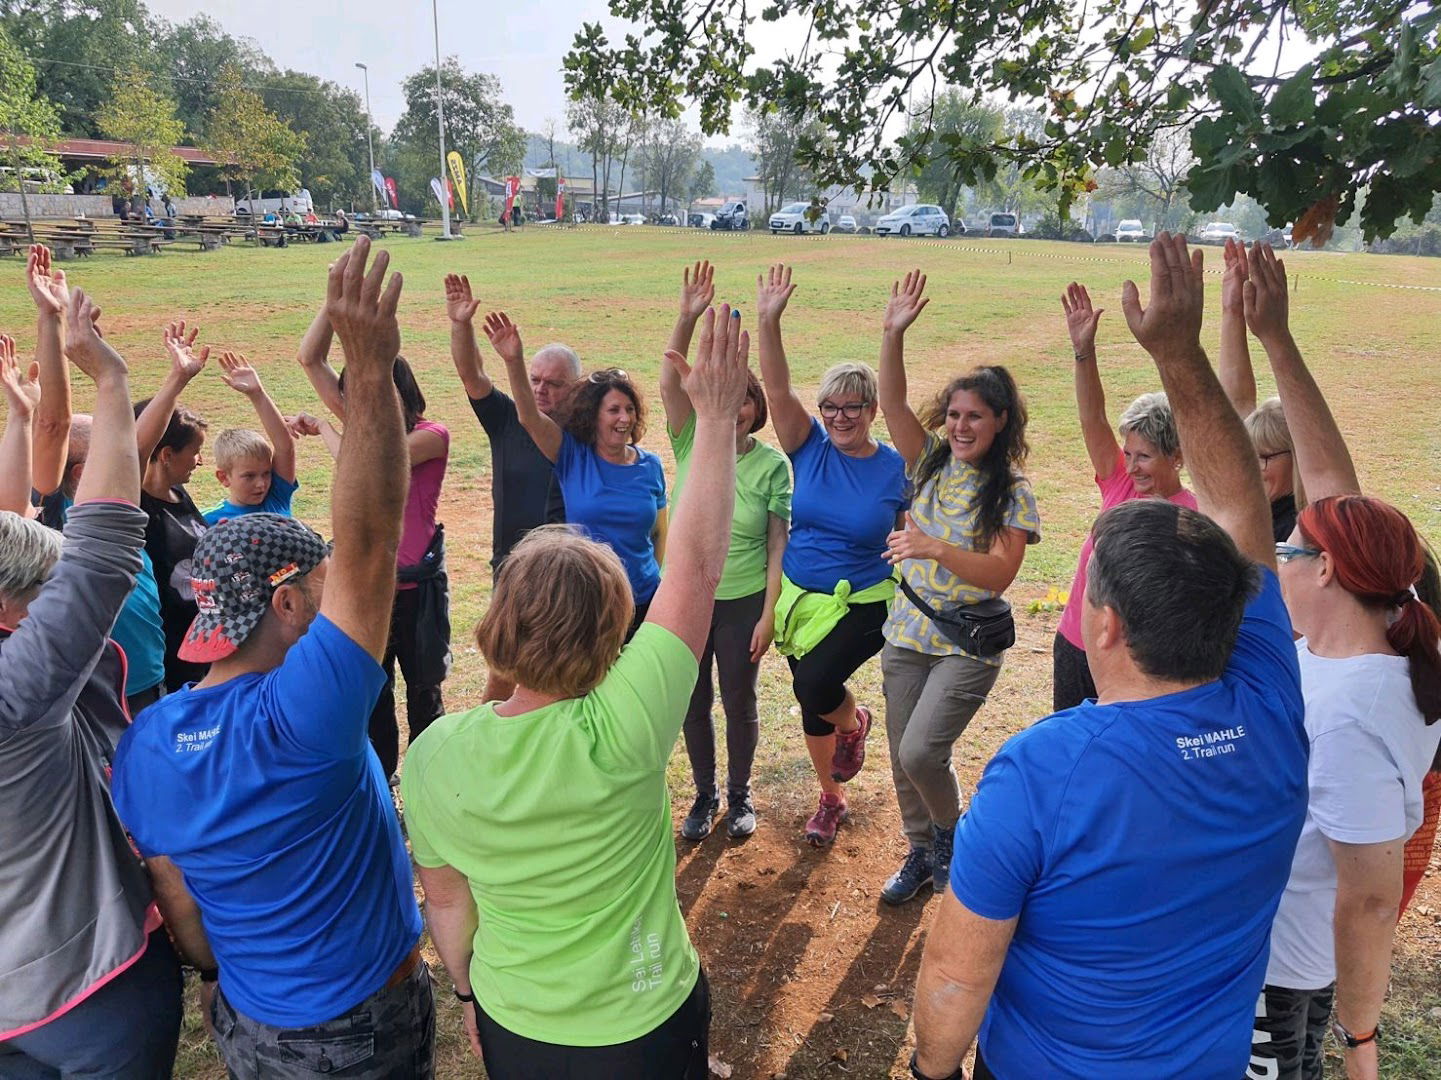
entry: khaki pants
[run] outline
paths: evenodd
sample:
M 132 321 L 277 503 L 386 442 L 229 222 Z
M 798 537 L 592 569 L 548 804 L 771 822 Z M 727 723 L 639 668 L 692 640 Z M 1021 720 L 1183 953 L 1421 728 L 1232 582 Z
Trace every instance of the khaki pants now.
M 932 823 L 950 830 L 961 814 L 959 785 L 952 764 L 952 747 L 983 703 L 1001 669 L 964 655 L 928 655 L 886 643 L 881 655 L 886 703 L 886 724 L 892 770 L 906 838 L 913 847 L 930 848 Z

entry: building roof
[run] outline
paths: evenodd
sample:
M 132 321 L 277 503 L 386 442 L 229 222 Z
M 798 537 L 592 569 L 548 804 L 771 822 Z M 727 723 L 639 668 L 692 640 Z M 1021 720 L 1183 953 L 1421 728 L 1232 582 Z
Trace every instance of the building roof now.
M 120 142 L 95 139 L 74 138 L 62 140 L 53 146 L 53 152 L 65 158 L 90 161 L 97 161 L 123 155 L 128 144 Z M 218 164 L 217 159 L 207 151 L 194 147 L 179 146 L 171 148 L 171 152 L 192 165 L 208 166 Z

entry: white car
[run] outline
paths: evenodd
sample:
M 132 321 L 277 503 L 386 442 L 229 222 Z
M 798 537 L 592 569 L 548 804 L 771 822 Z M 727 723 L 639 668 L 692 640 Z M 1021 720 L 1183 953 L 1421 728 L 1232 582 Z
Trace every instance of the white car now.
M 1117 242 L 1141 242 L 1145 240 L 1146 236 L 1143 224 L 1139 219 L 1122 219 L 1115 230 L 1115 238 Z
M 856 219 L 853 215 L 842 215 L 838 220 L 835 231 L 843 233 L 856 233 L 858 230 L 858 225 Z
M 811 204 L 807 202 L 796 202 L 783 207 L 770 216 L 768 224 L 771 233 L 790 232 L 799 235 L 806 233 L 817 233 L 825 236 L 830 230 L 830 225 L 823 211 L 813 222 L 807 215 L 811 208 Z
M 1197 235 L 1197 242 L 1205 244 L 1223 244 L 1228 239 L 1240 241 L 1241 237 L 1239 231 L 1233 223 L 1212 222 L 1204 226 Z
M 621 224 L 626 225 L 644 225 L 646 221 L 644 214 L 635 213 L 631 214 L 622 215 Z
M 949 218 L 939 206 L 928 204 L 914 204 L 899 209 L 882 217 L 877 221 L 874 231 L 880 235 L 932 235 L 943 238 L 949 236 L 951 230 Z

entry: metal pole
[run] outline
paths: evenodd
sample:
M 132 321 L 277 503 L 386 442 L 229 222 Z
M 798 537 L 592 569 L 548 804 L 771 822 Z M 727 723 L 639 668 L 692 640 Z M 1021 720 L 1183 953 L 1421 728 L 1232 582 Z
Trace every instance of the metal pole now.
M 440 199 L 443 229 L 441 239 L 448 240 L 452 239 L 449 208 L 445 195 L 447 169 L 446 158 L 444 117 L 443 112 L 443 92 L 441 80 L 441 56 L 439 46 L 437 0 L 432 0 L 433 23 L 435 43 L 437 100 L 437 112 L 440 152 L 440 170 L 439 174 L 441 190 Z
M 364 80 L 367 121 L 367 142 L 371 175 L 370 190 L 371 188 L 373 210 L 378 212 L 378 191 L 374 183 L 375 164 L 372 133 L 373 123 L 368 86 L 368 68 L 366 64 L 357 62 L 355 66 L 364 72 Z

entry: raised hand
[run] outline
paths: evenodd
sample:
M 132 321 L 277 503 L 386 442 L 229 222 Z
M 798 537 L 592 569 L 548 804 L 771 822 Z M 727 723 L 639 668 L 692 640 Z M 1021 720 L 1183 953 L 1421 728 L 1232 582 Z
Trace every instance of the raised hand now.
M 1204 313 L 1203 254 L 1200 250 L 1189 252 L 1184 236 L 1170 234 L 1163 231 L 1150 244 L 1151 279 L 1149 305 L 1142 307 L 1137 286 L 1133 281 L 1125 281 L 1122 292 L 1122 308 L 1129 327 L 1138 342 L 1159 362 L 1199 348 L 1199 337 Z
M 723 304 L 719 312 L 708 308 L 703 316 L 700 341 L 693 367 L 678 352 L 668 351 L 666 357 L 680 372 L 685 390 L 694 406 L 698 420 L 720 418 L 732 423 L 745 399 L 747 362 L 749 351 L 749 334 L 741 329 L 739 311 Z
M 286 425 L 294 437 L 313 437 L 320 436 L 322 432 L 320 420 L 312 414 L 300 413 L 286 419 Z
M 1244 314 L 1244 286 L 1249 274 L 1247 253 L 1244 244 L 1228 237 L 1225 242 L 1223 256 L 1225 268 L 1222 280 L 1221 295 L 1221 305 L 1223 313 L 1232 314 Z
M 125 360 L 102 338 L 98 328 L 98 320 L 102 310 L 79 288 L 71 291 L 66 320 L 65 355 L 75 366 L 94 381 L 99 382 L 106 376 L 127 374 L 128 370 Z
M 696 263 L 694 268 L 686 267 L 683 272 L 683 281 L 680 297 L 680 310 L 682 317 L 697 321 L 710 306 L 714 298 L 715 290 L 713 281 L 714 269 L 708 261 L 702 260 Z
M 183 383 L 188 383 L 203 369 L 210 355 L 210 346 L 204 346 L 197 356 L 194 346 L 200 328 L 194 325 L 187 330 L 186 323 L 182 320 L 167 325 L 163 334 L 163 341 L 171 362 L 171 373 Z
M 935 559 L 933 538 L 919 529 L 908 511 L 905 516 L 905 527 L 888 534 L 885 556 L 890 565 L 896 565 L 907 559 Z
M 769 268 L 768 273 L 757 276 L 757 319 L 764 321 L 779 321 L 796 286 L 791 283 L 791 268 L 781 264 L 775 264 Z
M 30 247 L 27 263 L 27 286 L 40 313 L 63 317 L 69 301 L 69 291 L 64 270 L 52 269 L 51 252 L 45 245 L 37 244 Z
M 470 323 L 480 306 L 480 302 L 474 299 L 468 277 L 464 275 L 447 274 L 444 281 L 447 315 L 453 323 Z
M 388 380 L 400 348 L 400 334 L 396 313 L 403 284 L 401 273 L 392 274 L 388 283 L 384 281 L 390 253 L 381 250 L 367 274 L 366 264 L 371 248 L 369 237 L 359 236 L 349 251 L 340 256 L 328 271 L 326 313 L 335 332 L 340 338 L 349 365 L 361 365 L 366 371 L 382 369 Z
M 884 313 L 883 330 L 889 333 L 902 333 L 912 325 L 931 298 L 923 296 L 927 277 L 918 270 L 913 270 L 907 274 L 903 282 L 893 283 L 891 295 Z
M 1280 342 L 1289 336 L 1289 304 L 1287 280 L 1284 261 L 1277 258 L 1270 245 L 1256 244 L 1249 257 L 1249 274 L 1244 286 L 1244 310 L 1247 323 L 1251 331 L 1263 344 Z
M 1099 320 L 1105 309 L 1093 309 L 1087 289 L 1082 285 L 1072 281 L 1061 297 L 1067 327 L 1075 354 L 1079 357 L 1092 357 L 1095 353 L 1095 340 Z
M 518 327 L 509 318 L 504 312 L 490 312 L 484 321 L 484 329 L 487 337 L 495 350 L 507 364 L 524 362 L 523 344 Z
M 41 388 L 39 382 L 39 363 L 33 361 L 23 373 L 16 358 L 16 352 L 14 340 L 6 335 L 0 335 L 0 388 L 3 392 L 12 416 L 19 418 L 31 418 L 41 398 Z
M 259 374 L 248 362 L 245 355 L 226 351 L 222 353 L 219 361 L 221 378 L 229 388 L 248 396 L 259 393 L 263 390 Z

